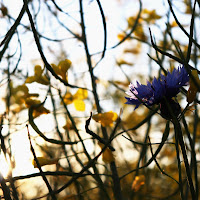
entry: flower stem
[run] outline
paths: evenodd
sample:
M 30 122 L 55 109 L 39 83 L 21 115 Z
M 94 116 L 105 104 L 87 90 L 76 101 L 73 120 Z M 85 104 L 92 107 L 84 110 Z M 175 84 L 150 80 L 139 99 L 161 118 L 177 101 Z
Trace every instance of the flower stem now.
M 183 138 L 183 136 L 180 124 L 176 114 L 176 110 L 171 106 L 169 100 L 168 102 L 166 98 L 164 98 L 164 101 L 166 105 L 171 118 L 172 124 L 173 122 L 175 133 L 175 137 L 179 140 L 177 141 L 176 139 L 176 146 L 178 142 L 181 148 L 182 153 L 184 161 L 188 183 L 190 190 L 192 198 L 192 200 L 197 200 L 197 198 L 193 183 L 192 178 L 191 172 L 190 170 L 190 166 L 188 161 L 187 154 Z
M 178 165 L 179 177 L 179 181 L 180 195 L 182 200 L 186 199 L 184 198 L 183 187 L 182 175 L 181 164 L 180 158 L 179 145 L 179 143 L 178 136 L 175 130 L 175 143 L 177 158 Z
M 193 183 L 192 178 L 191 171 L 190 173 L 190 168 L 187 156 L 185 145 L 183 139 L 182 131 L 181 128 L 180 124 L 177 119 L 178 118 L 174 118 L 172 121 L 174 125 L 175 133 L 176 134 L 178 138 L 179 144 L 180 145 L 183 157 L 186 171 L 187 177 L 188 182 L 191 194 L 193 200 L 196 200 L 197 199 L 196 194 Z

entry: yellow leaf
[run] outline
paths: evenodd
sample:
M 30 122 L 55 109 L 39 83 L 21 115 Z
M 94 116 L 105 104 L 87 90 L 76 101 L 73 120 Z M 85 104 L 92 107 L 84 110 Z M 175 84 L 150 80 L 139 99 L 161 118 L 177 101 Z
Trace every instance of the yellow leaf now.
M 147 36 L 145 35 L 144 30 L 142 25 L 138 25 L 136 28 L 135 33 L 134 31 L 135 36 L 136 36 L 143 41 L 146 41 L 147 40 Z
M 113 154 L 111 150 L 107 148 L 102 154 L 102 160 L 106 163 L 110 163 L 114 161 L 115 160 Z
M 126 36 L 126 34 L 124 33 L 119 33 L 117 36 L 117 37 L 120 41 L 124 39 Z M 130 37 L 128 37 L 127 40 L 130 40 Z
M 133 63 L 128 62 L 123 59 L 119 59 L 121 60 L 117 61 L 117 63 L 119 66 L 124 65 L 134 66 L 133 65 Z
M 51 112 L 43 106 L 41 104 L 41 106 L 33 110 L 33 117 L 35 118 L 43 114 L 47 114 Z
M 157 14 L 155 9 L 153 10 L 144 9 L 142 13 L 142 16 L 145 21 L 149 23 L 151 22 L 154 23 L 156 19 L 157 20 L 161 18 L 161 16 Z
M 40 65 L 36 65 L 34 69 L 34 72 L 36 77 L 40 77 L 42 75 L 43 71 L 41 66 Z
M 191 3 L 184 2 L 186 6 L 185 13 L 186 14 L 191 14 L 192 12 L 191 13 L 192 10 L 190 4 Z
M 44 75 L 42 76 L 39 77 L 41 78 L 36 79 L 36 82 L 44 85 L 48 85 L 49 83 L 49 82 L 48 78 Z
M 36 108 L 34 108 L 33 113 L 33 117 L 35 118 L 43 114 L 47 114 L 51 112 L 42 105 Z M 41 101 L 36 99 L 28 98 L 25 100 L 25 104 L 27 108 L 29 108 L 33 105 L 37 105 L 41 103 Z
M 30 76 L 29 78 L 28 76 L 25 82 L 26 83 L 31 83 L 35 81 L 35 77 L 34 76 Z
M 128 27 L 131 28 L 134 26 L 136 18 L 134 16 L 130 16 L 127 20 L 128 23 Z
M 86 90 L 79 88 L 75 94 L 73 95 L 69 92 L 66 93 L 64 97 L 64 101 L 67 105 L 73 103 L 74 103 L 74 105 L 77 111 L 84 111 L 85 109 L 85 104 L 83 100 L 87 98 L 88 97 L 88 93 L 87 90 Z
M 11 92 L 10 103 L 12 104 L 11 108 L 10 108 L 13 113 L 15 113 L 19 112 L 27 107 L 24 106 L 24 104 L 26 99 L 30 97 L 35 97 L 39 96 L 38 94 L 34 93 L 29 93 L 28 87 L 25 84 L 19 85 L 15 87 L 14 88 L 13 83 L 12 81 L 9 83 Z M 5 102 L 6 100 L 6 98 L 2 98 L 4 99 Z
M 194 100 L 196 96 L 197 91 L 198 93 L 198 88 L 196 84 L 195 83 L 195 82 L 200 86 L 200 82 L 197 70 L 192 70 L 191 73 L 194 79 L 196 81 L 194 82 L 190 76 L 189 84 L 190 86 L 187 93 L 187 101 L 188 103 L 192 103 Z
M 25 103 L 26 107 L 30 108 L 32 105 L 36 105 L 41 103 L 41 101 L 36 99 L 28 98 L 25 100 Z
M 133 189 L 136 193 L 141 187 L 141 186 L 145 184 L 145 176 L 143 175 L 139 175 L 141 176 L 136 176 L 132 184 L 132 191 Z
M 66 73 L 70 67 L 71 65 L 71 61 L 68 59 L 64 59 L 66 60 L 60 61 L 58 65 L 62 73 L 66 74 Z
M 139 54 L 141 51 L 141 43 L 138 42 L 137 45 L 133 46 L 132 48 L 128 48 L 124 50 L 124 53 L 126 53 Z
M 66 105 L 67 103 L 67 105 L 72 103 L 74 99 L 73 95 L 69 92 L 67 92 L 64 97 L 64 101 Z
M 66 130 L 73 130 L 74 129 L 72 125 L 68 120 L 65 125 L 62 127 Z
M 122 81 L 114 81 L 113 83 L 117 85 L 124 86 L 124 87 L 128 87 L 129 84 L 131 84 L 127 81 L 128 82 Z
M 100 113 L 95 115 L 94 114 L 92 118 L 97 122 L 101 123 L 101 125 L 105 127 L 106 126 L 113 126 L 113 122 L 116 121 L 117 117 L 118 117 L 117 113 L 116 113 L 112 111 L 108 111 L 110 112 Z
M 24 92 L 25 95 L 29 94 L 28 93 L 28 87 L 24 84 L 22 85 L 20 85 L 16 87 L 16 90 L 17 92 L 20 91 Z
M 75 107 L 77 111 L 85 111 L 85 104 L 83 100 L 79 99 L 75 99 L 73 102 Z
M 40 166 L 50 165 L 55 164 L 57 164 L 59 159 L 51 159 L 43 157 L 37 157 L 37 159 L 39 162 Z M 37 165 L 35 160 L 33 158 L 32 163 L 35 169 L 36 167 L 37 169 Z
M 61 76 L 63 80 L 64 79 L 66 82 L 67 80 L 67 72 L 68 70 L 71 66 L 71 61 L 69 59 L 65 59 L 65 60 L 60 61 L 58 65 L 52 64 L 52 67 L 56 74 Z
M 124 40 L 122 39 L 126 36 L 122 33 L 119 33 L 117 36 L 119 40 Z
M 134 25 L 137 18 L 137 16 L 131 16 L 127 19 L 128 27 L 128 28 L 132 29 Z M 139 25 L 142 21 L 142 20 L 141 17 L 138 21 Z
M 27 77 L 26 81 L 24 82 L 27 83 L 31 83 L 36 82 L 44 85 L 48 85 L 49 83 L 49 81 L 47 77 L 45 76 L 47 75 L 42 75 L 43 71 L 44 71 L 40 65 L 36 65 L 34 69 L 34 76 Z
M 25 99 L 28 95 L 31 95 L 28 93 L 28 89 L 26 85 L 24 84 L 22 85 L 20 85 L 14 88 L 13 87 L 12 85 L 10 86 L 11 88 L 12 97 L 10 97 L 14 99 L 13 105 L 15 103 L 21 105 L 19 104 L 23 104 Z
M 175 22 L 177 21 L 173 21 L 171 24 L 171 27 L 177 27 L 179 25 Z
M 106 163 L 110 163 L 114 161 L 115 160 L 114 156 L 112 152 L 109 148 L 105 148 L 107 149 L 102 153 L 102 160 Z M 98 143 L 101 148 L 101 150 L 104 146 L 102 143 Z
M 56 65 L 52 63 L 51 65 L 53 69 L 57 75 L 61 75 L 59 74 L 60 72 L 59 67 Z
M 75 94 L 74 93 L 74 98 L 77 99 L 83 100 L 87 98 L 88 97 L 88 93 L 87 90 L 79 88 Z

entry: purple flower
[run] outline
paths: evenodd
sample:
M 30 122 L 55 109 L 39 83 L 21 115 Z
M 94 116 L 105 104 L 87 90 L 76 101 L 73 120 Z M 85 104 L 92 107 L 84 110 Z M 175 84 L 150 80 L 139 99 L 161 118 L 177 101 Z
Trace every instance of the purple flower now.
M 173 70 L 171 74 L 169 71 L 166 76 L 162 75 L 160 79 L 156 79 L 155 76 L 152 82 L 153 83 L 151 83 L 147 81 L 147 85 L 144 85 L 137 82 L 135 87 L 132 83 L 129 86 L 129 91 L 125 93 L 127 94 L 131 97 L 125 97 L 127 100 L 126 104 L 128 104 L 135 105 L 135 109 L 137 109 L 140 105 L 141 104 L 145 104 L 149 106 L 151 106 L 155 104 L 159 104 L 163 102 L 164 100 L 164 96 L 169 102 L 173 102 L 172 97 L 174 97 L 180 92 L 180 88 L 183 86 L 187 85 L 189 81 L 189 75 L 186 70 L 184 66 L 183 66 Z
M 180 91 L 180 87 L 188 85 L 189 81 L 189 75 L 186 70 L 185 67 L 179 67 L 178 69 L 174 69 L 171 74 L 169 71 L 167 74 L 167 76 L 161 75 L 161 80 L 165 83 L 164 85 L 166 89 L 166 98 L 171 98 L 176 96 Z

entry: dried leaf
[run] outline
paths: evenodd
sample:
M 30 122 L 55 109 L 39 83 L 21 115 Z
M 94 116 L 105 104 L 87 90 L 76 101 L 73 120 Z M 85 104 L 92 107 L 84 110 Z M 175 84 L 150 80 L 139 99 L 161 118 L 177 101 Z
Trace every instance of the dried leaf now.
M 145 22 L 152 23 L 156 23 L 154 22 L 162 17 L 163 16 L 161 16 L 157 14 L 155 9 L 151 10 L 145 9 L 142 11 L 142 18 L 143 18 Z
M 40 166 L 50 165 L 55 164 L 57 164 L 59 159 L 51 159 L 43 157 L 37 157 L 37 159 L 39 162 Z M 35 169 L 36 167 L 37 169 L 37 165 L 35 160 L 33 158 L 32 163 Z
M 29 108 L 33 105 L 36 105 L 41 103 L 41 101 L 37 99 L 28 98 L 25 100 L 25 104 L 27 108 Z
M 63 80 L 67 81 L 67 72 L 68 70 L 71 66 L 71 61 L 69 59 L 65 59 L 65 60 L 60 61 L 58 65 L 52 64 L 52 67 L 56 74 L 61 76 Z
M 115 159 L 112 151 L 108 148 L 106 148 L 106 149 L 102 154 L 102 160 L 106 163 L 110 163 L 114 161 L 115 161 Z M 102 143 L 98 143 L 101 148 L 101 150 L 104 146 Z
M 5 8 L 5 6 L 1 4 L 1 8 L 0 9 L 4 18 L 6 16 L 8 15 L 8 10 L 6 6 Z
M 116 121 L 118 116 L 117 113 L 116 113 L 112 111 L 108 111 L 110 112 L 100 113 L 95 115 L 94 114 L 92 118 L 97 122 L 101 123 L 101 125 L 105 127 L 106 126 L 113 126 L 113 122 Z
M 34 76 L 27 77 L 26 81 L 24 82 L 27 83 L 31 83 L 36 82 L 44 85 L 48 85 L 49 83 L 49 81 L 47 77 L 45 76 L 47 75 L 42 75 L 43 71 L 44 71 L 40 65 L 36 65 L 34 69 Z
M 141 51 L 141 43 L 138 42 L 136 46 L 135 44 L 132 48 L 128 48 L 124 49 L 124 53 L 130 53 L 135 55 L 140 53 Z
M 41 105 L 41 106 L 33 110 L 33 117 L 35 118 L 43 114 L 47 114 L 51 112 L 50 111 Z
M 121 66 L 122 65 L 126 65 L 133 66 L 133 63 L 131 63 L 127 61 L 123 60 L 125 59 L 119 59 L 121 60 L 117 61 L 117 65 Z
M 189 84 L 190 86 L 187 93 L 187 101 L 188 103 L 192 103 L 194 100 L 196 96 L 197 91 L 198 93 L 198 88 L 196 84 L 194 83 L 197 82 L 197 83 L 200 87 L 200 82 L 197 70 L 192 70 L 191 73 L 193 77 L 195 80 L 195 82 L 193 81 L 191 77 L 190 76 Z
M 33 117 L 35 118 L 43 114 L 47 114 L 51 112 L 42 105 L 41 106 L 34 108 L 33 113 Z M 37 99 L 28 98 L 25 100 L 25 104 L 27 108 L 29 108 L 33 105 L 37 105 L 41 103 L 41 101 Z
M 69 104 L 73 103 L 74 98 L 72 94 L 69 92 L 67 92 L 64 97 L 64 100 L 65 104 L 69 105 Z

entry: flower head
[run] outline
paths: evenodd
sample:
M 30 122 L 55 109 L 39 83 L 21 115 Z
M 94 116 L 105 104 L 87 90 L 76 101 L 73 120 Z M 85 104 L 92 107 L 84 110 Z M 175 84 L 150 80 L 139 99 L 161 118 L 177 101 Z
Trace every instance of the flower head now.
M 186 70 L 185 67 L 179 67 L 178 69 L 174 69 L 171 74 L 169 71 L 167 74 L 167 76 L 161 75 L 161 78 L 164 83 L 167 83 L 165 84 L 166 92 L 166 98 L 171 98 L 176 96 L 180 91 L 180 87 L 187 85 L 188 85 L 189 81 L 189 75 Z
M 180 88 L 183 86 L 187 85 L 189 81 L 189 75 L 186 70 L 183 66 L 173 70 L 172 73 L 168 72 L 166 76 L 162 75 L 160 79 L 156 79 L 155 76 L 152 82 L 153 83 L 151 83 L 147 81 L 147 85 L 144 85 L 137 82 L 137 85 L 135 86 L 131 83 L 129 86 L 129 91 L 125 93 L 127 94 L 131 97 L 125 97 L 127 100 L 126 104 L 128 104 L 135 105 L 135 109 L 137 109 L 140 105 L 141 104 L 145 104 L 149 106 L 163 102 L 164 97 L 170 101 L 171 103 L 172 97 L 174 97 L 180 92 Z

